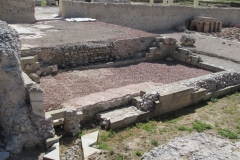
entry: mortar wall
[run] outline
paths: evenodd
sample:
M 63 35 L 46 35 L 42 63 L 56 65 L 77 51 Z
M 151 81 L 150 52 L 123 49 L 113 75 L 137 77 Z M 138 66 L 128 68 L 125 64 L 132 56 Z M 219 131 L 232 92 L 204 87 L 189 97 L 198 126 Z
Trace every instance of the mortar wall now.
M 147 31 L 151 31 L 164 30 L 172 28 L 179 25 L 184 25 L 186 19 L 191 18 L 197 16 L 204 16 L 213 17 L 220 21 L 224 24 L 231 22 L 234 24 L 240 22 L 240 9 L 210 8 L 197 8 L 182 6 L 176 6 L 144 5 L 118 4 L 92 3 L 88 3 L 76 1 L 69 1 L 63 0 L 62 11 L 63 17 L 85 17 L 94 18 L 100 21 L 128 27 L 142 30 Z

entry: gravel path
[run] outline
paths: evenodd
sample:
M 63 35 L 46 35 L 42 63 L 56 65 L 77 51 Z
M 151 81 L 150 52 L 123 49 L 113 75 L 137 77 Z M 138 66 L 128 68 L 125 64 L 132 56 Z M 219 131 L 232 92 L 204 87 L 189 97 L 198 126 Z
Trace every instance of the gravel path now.
M 210 64 L 214 64 L 216 66 L 223 67 L 227 70 L 234 70 L 238 72 L 240 72 L 240 64 L 227 60 L 221 59 L 215 57 L 211 57 L 204 55 L 197 54 L 202 58 L 203 61 L 208 63 Z
M 38 22 L 34 24 L 11 24 L 10 26 L 14 28 L 19 32 L 21 41 L 22 47 L 34 48 L 35 47 L 52 47 L 58 45 L 69 44 L 82 43 L 91 41 L 95 42 L 104 41 L 110 42 L 115 41 L 121 39 L 127 39 L 132 38 L 143 37 L 156 36 L 157 34 L 148 33 L 146 32 L 129 28 L 101 22 L 70 22 L 59 20 L 49 21 Z M 20 34 L 21 30 L 23 33 Z
M 201 69 L 198 69 L 192 66 L 181 63 L 164 61 L 160 61 L 157 63 L 141 63 L 124 67 L 114 68 L 93 69 L 89 70 L 79 71 L 71 71 L 59 73 L 55 76 L 50 76 L 42 77 L 40 85 L 44 89 L 45 93 L 45 103 L 46 111 L 55 109 L 53 108 L 58 108 L 60 104 L 67 100 L 97 92 L 104 91 L 111 88 L 118 88 L 123 86 L 145 82 L 152 82 L 165 84 L 204 75 L 211 73 L 212 72 Z
M 142 158 L 142 160 L 177 160 L 175 159 L 182 160 L 188 159 L 191 160 L 201 159 L 208 160 L 239 160 L 240 158 L 240 142 L 234 144 L 227 140 L 215 136 L 211 136 L 203 133 L 197 133 L 190 135 L 176 138 L 170 141 L 168 144 L 160 146 L 155 148 L 149 152 L 144 154 Z
M 235 41 L 231 41 L 226 39 L 213 37 L 214 36 L 207 36 L 203 33 L 198 33 L 194 32 L 193 34 L 189 34 L 192 36 L 197 39 L 194 47 L 188 47 L 186 48 L 193 49 L 194 49 L 198 51 L 207 52 L 215 55 L 221 57 L 225 57 L 225 58 L 237 61 L 240 63 L 240 43 Z M 182 33 L 174 32 L 176 33 L 170 32 L 172 33 L 165 33 L 161 34 L 169 37 L 177 39 L 179 43 L 182 35 L 187 33 L 180 32 Z

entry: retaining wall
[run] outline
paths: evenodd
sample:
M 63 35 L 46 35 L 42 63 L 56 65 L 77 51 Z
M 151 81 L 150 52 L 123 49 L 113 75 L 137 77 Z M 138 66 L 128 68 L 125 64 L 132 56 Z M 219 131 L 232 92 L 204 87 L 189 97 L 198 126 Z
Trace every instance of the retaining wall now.
M 34 16 L 34 10 L 35 4 L 34 0 L 0 0 L 0 20 L 6 21 L 8 23 L 34 23 L 36 20 Z
M 234 24 L 240 22 L 240 9 L 214 8 L 197 8 L 182 6 L 171 6 L 149 5 L 116 4 L 92 3 L 88 3 L 76 1 L 67 1 L 63 0 L 62 5 L 62 16 L 66 18 L 67 17 L 88 17 L 97 19 L 99 21 L 110 23 L 118 25 L 146 31 L 151 31 L 164 30 L 172 28 L 179 25 L 184 25 L 186 19 L 191 18 L 197 16 L 207 16 L 215 18 L 220 21 L 224 24 L 231 22 Z
M 21 55 L 23 57 L 29 56 L 38 55 L 39 60 L 43 66 L 53 65 L 57 64 L 59 68 L 64 68 L 82 66 L 92 64 L 103 63 L 124 60 L 129 59 L 139 56 L 135 54 L 142 51 L 147 51 L 150 46 L 151 42 L 153 41 L 154 37 L 143 37 L 139 38 L 135 38 L 131 39 L 120 40 L 113 42 L 102 42 L 94 43 L 92 42 L 84 44 L 74 44 L 64 45 L 46 48 L 35 48 L 28 50 L 22 50 Z

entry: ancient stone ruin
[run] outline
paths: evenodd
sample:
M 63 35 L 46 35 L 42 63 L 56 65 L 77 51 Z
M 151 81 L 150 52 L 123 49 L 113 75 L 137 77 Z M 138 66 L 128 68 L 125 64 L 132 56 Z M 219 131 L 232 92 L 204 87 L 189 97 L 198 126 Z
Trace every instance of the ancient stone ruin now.
M 222 28 L 222 22 L 218 21 L 214 18 L 210 17 L 206 17 L 198 16 L 191 19 L 186 20 L 185 25 L 187 28 L 187 29 L 196 31 L 201 32 L 209 33 L 214 32 L 220 32 Z
M 39 114 L 38 109 L 34 109 L 29 106 L 26 102 L 26 87 L 23 78 L 23 73 L 20 66 L 19 56 L 20 54 L 20 44 L 19 37 L 15 30 L 11 29 L 5 22 L 0 21 L 0 75 L 1 73 L 0 80 L 0 126 L 3 130 L 0 136 L 5 137 L 6 150 L 13 153 L 17 153 L 21 152 L 23 147 L 31 147 L 35 145 L 40 144 L 45 140 L 50 137 L 54 136 L 54 130 L 52 125 L 52 121 L 51 117 L 45 117 L 45 113 Z M 31 103 L 40 103 L 42 102 L 32 100 Z M 32 86 L 32 88 L 37 88 L 40 86 Z
M 70 42 L 73 37 L 68 35 L 72 29 L 74 35 L 84 30 L 77 28 L 65 30 L 61 26 L 73 26 L 73 22 L 53 20 L 58 24 L 48 23 L 50 20 L 38 22 L 25 28 L 41 33 L 41 38 L 46 40 L 36 45 L 26 45 L 26 39 L 21 42 L 27 48 L 21 47 L 18 33 L 4 22 L 0 21 L 0 149 L 12 153 L 20 153 L 24 147 L 28 148 L 37 145 L 46 145 L 47 150 L 51 145 L 59 155 L 59 139 L 54 128 L 60 128 L 72 136 L 78 136 L 85 124 L 90 121 L 92 126 L 99 125 L 104 129 L 116 130 L 175 110 L 209 100 L 213 97 L 217 97 L 239 91 L 240 87 L 240 73 L 233 71 L 229 71 L 225 68 L 209 64 L 189 48 L 194 46 L 196 39 L 188 35 L 183 35 L 179 42 L 175 37 L 165 36 L 144 32 L 148 31 L 160 31 L 176 25 L 181 22 L 183 27 L 185 20 L 194 15 L 201 15 L 202 9 L 193 10 L 189 7 L 175 6 L 163 6 L 102 3 L 88 3 L 77 1 L 59 0 L 59 9 L 63 18 L 85 16 L 98 19 L 85 31 L 91 33 L 95 39 L 91 37 L 85 41 L 79 41 L 84 34 L 77 37 L 75 42 Z M 18 2 L 14 0 L 0 0 L 0 19 L 12 23 L 32 23 L 36 21 L 34 17 L 34 0 L 23 0 Z M 173 74 L 168 68 L 160 69 L 153 67 L 149 71 L 146 66 L 141 74 L 128 66 L 143 63 L 156 63 L 160 62 L 170 66 L 177 66 L 176 63 L 183 64 L 188 68 L 203 69 L 205 74 L 194 77 L 168 82 L 159 82 L 159 78 L 164 79 L 158 74 L 166 72 L 170 81 Z M 210 16 L 216 15 L 216 18 L 198 16 L 187 20 L 185 24 L 187 29 L 205 33 L 216 32 L 221 32 L 222 23 L 226 24 L 226 13 L 222 17 L 217 14 L 221 12 L 228 13 L 228 10 L 213 9 L 215 11 L 207 10 Z M 122 81 L 110 77 L 113 71 L 106 71 L 110 68 L 121 68 L 125 67 L 133 73 Z M 82 150 L 91 148 L 93 144 L 97 143 L 97 138 L 93 143 L 83 142 L 89 137 L 85 135 L 82 140 L 75 142 L 76 152 L 80 152 L 79 143 L 83 144 Z M 53 37 L 55 43 L 48 46 L 41 46 L 49 39 L 44 37 L 51 34 L 58 35 L 64 32 L 68 34 Z M 113 82 L 114 88 L 109 84 L 110 88 L 104 88 L 106 83 L 97 84 L 93 79 L 106 81 L 105 77 Z M 235 25 L 238 20 L 240 12 L 232 10 L 235 16 L 230 17 Z M 93 72 L 90 79 L 88 73 L 83 71 L 100 68 L 105 70 Z M 178 66 L 176 75 L 182 79 L 181 70 L 187 70 Z M 144 79 L 147 72 L 153 73 L 154 77 L 150 80 Z M 118 33 L 117 37 L 105 38 L 103 37 L 110 32 L 113 34 Z M 113 24 L 117 25 L 110 29 L 106 28 L 101 33 L 101 27 Z M 82 84 L 80 79 L 85 79 L 84 88 L 79 89 L 76 84 Z M 129 83 L 127 79 L 133 78 L 143 80 Z M 72 153 L 64 155 L 62 159 L 71 159 Z M 168 1 L 164 0 L 163 5 L 173 4 L 173 0 Z M 57 94 L 61 94 L 62 102 L 58 99 L 54 99 Z M 98 31 L 94 34 L 90 30 L 97 26 Z M 132 29 L 128 31 L 127 37 L 122 36 L 129 27 Z M 52 86 L 58 86 L 49 92 L 46 90 Z M 47 106 L 45 102 L 48 97 L 51 105 Z M 117 2 L 131 3 L 129 0 L 121 0 Z M 73 89 L 69 80 L 75 80 Z M 60 79 L 50 79 L 60 74 Z M 70 72 L 65 78 L 61 73 Z M 55 3 L 55 0 L 47 0 L 47 3 Z M 137 29 L 142 30 L 141 35 L 136 33 Z M 120 19 L 119 13 L 122 13 L 124 18 Z M 189 70 L 189 74 L 195 74 L 193 70 Z M 123 75 L 123 71 L 119 71 L 117 75 Z M 44 78 L 50 78 L 47 82 L 43 82 Z M 64 82 L 59 86 L 58 80 Z M 35 33 L 27 33 L 28 37 Z M 116 0 L 110 0 L 107 2 L 116 2 Z M 199 1 L 195 0 L 195 7 Z M 116 86 L 121 82 L 123 86 Z M 81 155 L 76 155 L 79 160 Z M 121 26 L 123 30 L 117 30 Z M 98 131 L 94 135 L 98 137 Z M 62 38 L 69 36 L 66 40 Z M 74 89 L 76 92 L 69 92 Z M 102 34 L 97 36 L 97 32 Z M 31 38 L 32 43 L 35 38 Z M 69 96 L 69 100 L 64 98 Z M 178 14 L 184 12 L 187 14 Z M 84 157 L 88 158 L 85 153 Z

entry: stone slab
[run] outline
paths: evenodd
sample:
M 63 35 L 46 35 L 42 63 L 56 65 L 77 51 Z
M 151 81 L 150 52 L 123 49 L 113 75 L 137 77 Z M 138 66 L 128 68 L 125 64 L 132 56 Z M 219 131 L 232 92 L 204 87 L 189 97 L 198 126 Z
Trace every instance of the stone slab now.
M 87 160 L 89 156 L 97 152 L 101 152 L 101 150 L 94 148 L 91 147 L 92 145 L 97 144 L 99 133 L 99 131 L 95 131 L 97 132 L 94 132 L 84 135 L 81 137 L 83 152 L 84 156 L 84 160 Z
M 46 112 L 46 115 L 51 115 L 52 116 L 52 120 L 57 120 L 58 119 L 65 118 L 66 112 L 68 110 L 76 109 L 74 107 L 70 106 L 70 107 L 57 110 L 49 111 L 51 112 Z
M 7 160 L 9 157 L 9 152 L 0 152 L 0 160 Z
M 50 138 L 49 137 L 46 141 L 46 147 L 47 149 L 53 145 L 55 143 L 59 142 L 59 138 L 56 134 L 54 137 Z
M 50 152 L 45 155 L 44 154 L 44 159 L 53 160 L 60 160 L 60 153 L 59 142 L 56 143 L 51 147 L 55 149 L 54 150 Z

